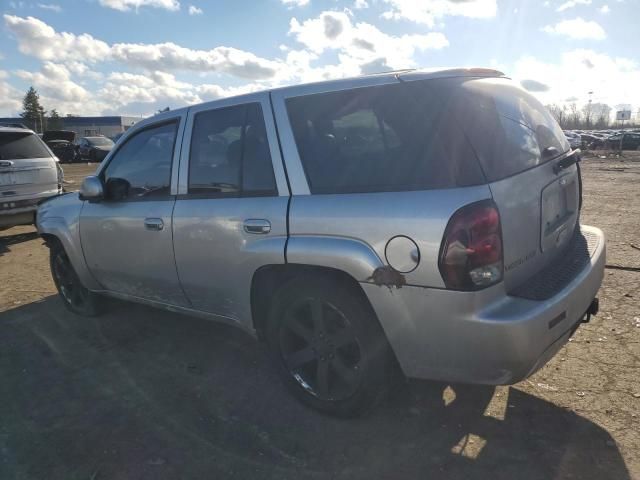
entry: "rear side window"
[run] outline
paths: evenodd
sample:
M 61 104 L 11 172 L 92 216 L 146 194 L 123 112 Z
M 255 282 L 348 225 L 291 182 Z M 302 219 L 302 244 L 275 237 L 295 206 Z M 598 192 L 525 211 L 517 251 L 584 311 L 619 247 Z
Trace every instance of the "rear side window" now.
M 472 79 L 460 80 L 459 94 L 455 106 L 456 116 L 474 147 L 484 173 L 489 181 L 494 181 L 511 176 L 542 164 L 566 152 L 570 149 L 567 139 L 557 122 L 544 106 L 531 95 L 507 79 Z
M 374 192 L 450 188 L 484 183 L 484 179 L 471 147 L 449 110 L 450 89 L 438 84 L 429 85 L 421 81 L 302 96 L 288 99 L 286 105 L 299 153 L 312 193 L 341 193 Z
M 35 134 L 27 132 L 0 132 L 0 159 L 10 160 L 36 158 L 49 158 L 51 155 L 41 140 Z
M 258 103 L 242 105 L 202 112 L 195 115 L 191 144 L 189 162 L 189 193 L 219 196 L 231 196 L 244 195 L 251 196 L 276 194 L 276 188 L 268 142 L 261 108 Z

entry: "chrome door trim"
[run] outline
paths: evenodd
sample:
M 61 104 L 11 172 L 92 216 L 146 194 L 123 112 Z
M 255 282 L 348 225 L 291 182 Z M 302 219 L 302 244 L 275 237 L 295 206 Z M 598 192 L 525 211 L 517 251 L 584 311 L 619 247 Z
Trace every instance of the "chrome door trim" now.
M 253 103 L 259 103 L 261 107 L 271 156 L 273 170 L 277 188 L 278 196 L 289 196 L 289 190 L 280 151 L 276 129 L 272 113 L 269 92 L 263 91 L 214 101 L 190 107 L 187 115 L 183 145 L 180 158 L 180 167 L 178 175 L 177 195 L 188 195 L 188 183 L 189 159 L 194 120 L 197 113 Z

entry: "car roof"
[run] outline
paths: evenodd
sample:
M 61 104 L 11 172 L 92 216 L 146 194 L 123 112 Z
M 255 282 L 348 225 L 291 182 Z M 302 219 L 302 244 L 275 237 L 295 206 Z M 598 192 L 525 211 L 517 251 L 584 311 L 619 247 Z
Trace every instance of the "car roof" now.
M 24 128 L 0 126 L 0 133 L 4 132 L 8 132 L 15 133 L 15 132 L 28 133 L 34 134 L 36 133 L 32 130 Z
M 448 68 L 414 69 L 397 70 L 343 78 L 303 83 L 298 83 L 279 87 L 269 88 L 221 98 L 184 107 L 160 113 L 150 118 L 157 120 L 183 114 L 190 108 L 206 104 L 214 105 L 219 101 L 240 98 L 248 94 L 296 91 L 303 88 L 319 85 L 327 85 L 326 91 L 339 90 L 370 86 L 375 79 L 394 78 L 401 81 L 422 80 L 441 78 L 466 77 L 505 77 L 504 73 L 495 69 L 479 67 L 468 67 L 463 68 Z

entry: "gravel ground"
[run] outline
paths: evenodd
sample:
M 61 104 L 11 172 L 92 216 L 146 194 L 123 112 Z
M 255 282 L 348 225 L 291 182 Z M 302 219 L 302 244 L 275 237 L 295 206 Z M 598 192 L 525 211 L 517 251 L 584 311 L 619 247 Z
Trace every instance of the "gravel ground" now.
M 387 404 L 366 419 L 343 421 L 324 417 L 297 404 L 283 389 L 257 344 L 239 331 L 213 323 L 138 306 L 115 304 L 108 315 L 89 320 L 67 313 L 57 298 L 48 268 L 48 252 L 31 227 L 17 227 L 0 233 L 0 479 L 54 479 L 301 478 L 602 479 L 640 479 L 640 170 L 640 156 L 615 159 L 586 158 L 583 162 L 585 196 L 582 222 L 603 228 L 608 236 L 608 263 L 598 316 L 578 330 L 571 342 L 544 368 L 528 380 L 511 387 L 474 387 L 414 381 L 398 387 Z M 65 165 L 68 190 L 73 190 L 96 165 Z

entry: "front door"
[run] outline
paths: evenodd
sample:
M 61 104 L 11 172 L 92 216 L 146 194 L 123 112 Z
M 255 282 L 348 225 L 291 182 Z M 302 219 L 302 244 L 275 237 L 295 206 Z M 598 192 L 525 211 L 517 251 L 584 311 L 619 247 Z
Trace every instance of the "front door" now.
M 182 306 L 188 305 L 177 276 L 172 239 L 172 214 L 175 202 L 171 189 L 172 170 L 177 170 L 179 145 L 182 117 L 176 117 L 144 127 L 120 146 L 99 174 L 105 186 L 105 199 L 97 203 L 85 202 L 80 216 L 80 233 L 82 246 L 88 268 L 105 290 L 164 303 Z
M 184 290 L 194 308 L 228 318 L 248 326 L 251 318 L 250 299 L 251 284 L 254 273 L 262 266 L 285 263 L 284 252 L 287 235 L 286 221 L 288 193 L 267 94 L 255 94 L 239 99 L 231 99 L 191 108 L 185 136 L 191 141 L 185 145 L 182 152 L 179 193 L 174 212 L 174 243 L 177 267 Z

